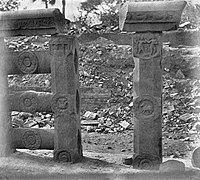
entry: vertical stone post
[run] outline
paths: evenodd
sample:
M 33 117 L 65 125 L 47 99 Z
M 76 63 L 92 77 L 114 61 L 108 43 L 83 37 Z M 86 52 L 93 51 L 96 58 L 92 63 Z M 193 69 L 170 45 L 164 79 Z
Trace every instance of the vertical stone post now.
M 186 4 L 184 1 L 158 1 L 154 2 L 127 2 L 121 7 L 120 12 L 119 26 L 122 31 L 134 32 L 132 40 L 133 44 L 132 49 L 135 60 L 134 78 L 133 79 L 135 97 L 133 105 L 134 123 L 134 153 L 133 157 L 125 162 L 131 162 L 134 168 L 145 169 L 158 169 L 159 165 L 162 161 L 162 70 L 161 66 L 162 54 L 162 31 L 173 30 L 177 29 L 180 19 L 182 11 Z
M 58 161 L 71 162 L 75 162 L 82 157 L 82 153 L 81 136 L 80 113 L 80 99 L 79 82 L 78 59 L 78 44 L 77 40 L 75 36 L 71 36 L 60 34 L 59 35 L 53 36 L 50 42 L 50 52 L 52 56 L 51 64 L 52 86 L 52 91 L 54 94 L 51 106 L 55 116 L 54 126 L 55 131 L 54 140 L 54 159 Z
M 162 72 L 161 68 L 162 50 L 162 33 L 160 32 L 154 33 L 146 32 L 142 33 L 137 33 L 133 35 L 133 55 L 135 58 L 136 66 L 134 70 L 134 78 L 133 82 L 136 94 L 133 107 L 135 120 L 134 125 L 134 149 L 133 166 L 137 168 L 146 169 L 157 168 L 156 166 L 162 162 Z
M 9 114 L 8 105 L 8 101 L 7 96 L 8 98 L 8 94 L 7 87 L 8 89 L 7 80 L 7 75 L 6 68 L 7 70 L 6 63 L 6 56 L 4 46 L 4 38 L 0 37 L 0 52 L 1 56 L 0 65 L 0 105 L 0 157 L 2 157 L 9 156 L 13 151 L 11 141 L 11 135 L 12 130 L 10 112 Z

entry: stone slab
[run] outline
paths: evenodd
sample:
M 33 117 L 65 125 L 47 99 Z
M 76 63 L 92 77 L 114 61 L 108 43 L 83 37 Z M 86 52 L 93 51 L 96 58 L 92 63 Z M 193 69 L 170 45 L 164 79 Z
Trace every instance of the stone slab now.
M 119 26 L 120 30 L 125 31 L 132 32 L 157 31 L 163 31 L 176 30 L 178 27 L 179 23 L 181 19 L 181 14 L 187 2 L 183 1 L 157 1 L 155 2 L 128 2 L 123 5 L 120 9 L 119 18 Z
M 13 36 L 23 36 L 40 35 L 44 35 L 48 34 L 50 35 L 60 33 L 62 33 L 64 30 L 65 23 L 69 23 L 69 20 L 65 20 L 63 14 L 61 14 L 60 10 L 55 8 L 51 8 L 53 9 L 47 9 L 27 10 L 12 11 L 6 12 L 2 12 L 0 15 L 0 37 Z
M 22 91 L 23 92 L 17 92 L 10 94 L 9 95 L 8 100 L 9 110 L 11 111 L 15 111 L 32 112 L 30 113 L 39 112 L 52 112 L 51 102 L 53 94 L 46 92 L 27 91 L 24 92 Z
M 7 69 L 8 75 L 15 74 L 34 74 L 45 73 L 49 73 L 51 72 L 50 63 L 51 56 L 49 52 L 50 51 L 24 51 L 22 52 L 8 52 L 6 53 L 7 63 Z
M 20 149 L 29 149 L 33 150 L 40 149 L 46 149 L 53 150 L 54 148 L 54 130 L 52 129 L 46 129 L 28 128 L 13 128 L 12 131 L 12 144 L 13 148 Z

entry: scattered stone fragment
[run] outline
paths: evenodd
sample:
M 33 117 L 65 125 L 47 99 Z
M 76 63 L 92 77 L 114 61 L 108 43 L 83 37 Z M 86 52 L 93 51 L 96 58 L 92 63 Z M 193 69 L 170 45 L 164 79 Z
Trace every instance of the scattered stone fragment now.
M 48 124 L 47 124 L 40 129 L 50 129 L 52 127 Z
M 192 154 L 192 159 L 191 162 L 192 160 L 192 165 L 195 167 L 200 168 L 200 147 L 198 147 L 195 149 L 194 150 Z
M 101 133 L 103 130 L 98 128 L 99 129 L 95 129 L 95 132 Z
M 184 172 L 185 170 L 185 164 L 183 162 L 176 160 L 169 160 L 165 162 L 163 162 L 160 166 L 159 171 L 162 173 L 167 173 L 165 172 L 170 173 L 177 173 Z
M 31 127 L 36 125 L 37 123 L 37 122 L 33 120 L 30 120 L 24 123 L 24 127 L 30 128 Z M 38 127 L 39 127 L 39 126 L 38 125 Z
M 13 125 L 17 126 L 18 127 L 23 127 L 24 121 L 21 119 L 15 116 L 13 118 L 12 116 L 12 121 Z
M 11 116 L 15 116 L 19 114 L 20 113 L 16 111 L 12 111 L 11 114 Z
M 81 125 L 88 126 L 86 125 L 93 126 L 98 126 L 99 125 L 99 121 L 95 120 L 82 120 L 81 123 Z
M 180 69 L 179 69 L 176 74 L 175 77 L 179 79 L 185 79 L 185 76 Z
M 109 132 L 109 128 L 106 128 L 104 131 L 105 135 L 106 134 Z
M 109 117 L 106 121 L 105 125 L 108 127 L 110 127 L 112 124 L 112 122 L 110 118 Z
M 93 120 L 97 118 L 97 113 L 92 112 L 88 111 L 87 110 L 83 116 L 84 118 Z
M 98 118 L 99 123 L 102 124 L 104 123 L 105 118 L 103 117 L 99 117 L 101 118 Z
M 19 118 L 26 119 L 29 117 L 33 117 L 34 116 L 30 113 L 24 112 L 20 112 L 19 114 Z
M 86 130 L 87 128 L 87 132 L 94 132 L 94 130 L 93 126 L 87 126 Z
M 46 114 L 45 117 L 47 118 L 51 118 L 51 115 L 50 114 Z
M 130 124 L 126 121 L 121 121 L 119 124 L 125 129 L 127 129 Z
M 37 124 L 31 127 L 32 128 L 39 128 L 39 125 Z

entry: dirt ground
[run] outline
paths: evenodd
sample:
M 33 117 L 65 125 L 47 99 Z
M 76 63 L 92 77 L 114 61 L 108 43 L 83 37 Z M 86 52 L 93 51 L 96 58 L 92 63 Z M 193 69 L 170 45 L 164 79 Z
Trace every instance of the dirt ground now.
M 166 180 L 181 179 L 185 180 L 189 179 L 194 180 L 200 180 L 200 169 L 192 167 L 191 162 L 191 153 L 189 153 L 187 157 L 183 159 L 177 159 L 185 163 L 186 167 L 186 171 L 183 173 L 161 173 L 158 171 L 149 171 L 135 170 L 130 166 L 122 164 L 122 159 L 132 156 L 133 143 L 132 132 L 128 131 L 116 134 L 114 133 L 105 134 L 93 133 L 88 133 L 84 132 L 82 135 L 83 142 L 84 156 L 83 160 L 81 162 L 73 164 L 69 163 L 58 163 L 53 161 L 53 150 L 25 150 L 23 149 L 19 150 L 10 157 L 6 158 L 0 158 L 0 179 L 47 179 L 73 179 L 80 180 L 84 179 L 99 180 L 130 180 L 134 179 L 145 180 L 159 180 L 157 179 Z M 162 160 L 165 161 L 169 159 L 165 158 Z

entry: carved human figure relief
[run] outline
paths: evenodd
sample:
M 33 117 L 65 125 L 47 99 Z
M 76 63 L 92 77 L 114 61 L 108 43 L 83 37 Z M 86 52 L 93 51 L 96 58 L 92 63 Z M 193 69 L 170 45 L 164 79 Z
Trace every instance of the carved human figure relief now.
M 162 44 L 161 46 L 160 36 L 158 34 L 152 33 L 137 33 L 133 35 L 133 56 L 138 58 L 145 59 L 150 59 L 154 57 L 159 56 L 161 53 Z

